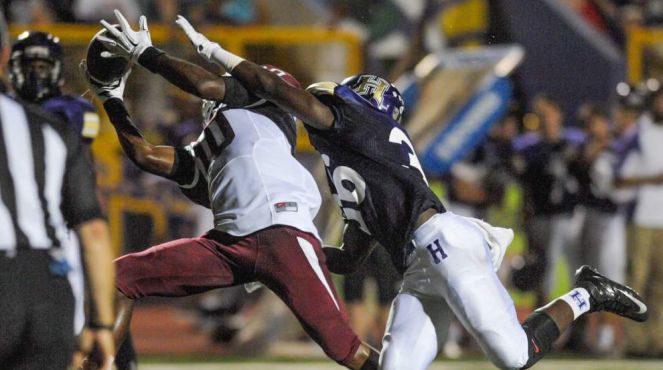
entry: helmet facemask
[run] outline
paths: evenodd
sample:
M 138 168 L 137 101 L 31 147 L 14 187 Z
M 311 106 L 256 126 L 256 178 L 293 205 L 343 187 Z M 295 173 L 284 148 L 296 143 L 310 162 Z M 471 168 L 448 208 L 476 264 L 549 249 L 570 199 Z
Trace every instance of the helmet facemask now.
M 22 34 L 12 48 L 9 72 L 14 89 L 21 98 L 25 100 L 38 103 L 51 97 L 61 95 L 61 88 L 64 83 L 62 72 L 62 49 L 57 39 L 51 35 L 40 32 L 31 32 Z

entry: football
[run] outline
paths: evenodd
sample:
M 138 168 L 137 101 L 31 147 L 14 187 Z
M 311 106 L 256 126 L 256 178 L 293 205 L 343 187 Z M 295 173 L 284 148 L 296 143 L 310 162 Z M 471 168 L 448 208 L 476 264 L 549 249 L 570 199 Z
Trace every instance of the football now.
M 93 37 L 88 46 L 86 57 L 88 71 L 92 77 L 100 82 L 105 83 L 111 82 L 117 80 L 122 77 L 129 67 L 129 62 L 125 57 L 113 56 L 102 42 L 98 40 L 98 37 L 107 33 L 107 29 L 102 29 Z

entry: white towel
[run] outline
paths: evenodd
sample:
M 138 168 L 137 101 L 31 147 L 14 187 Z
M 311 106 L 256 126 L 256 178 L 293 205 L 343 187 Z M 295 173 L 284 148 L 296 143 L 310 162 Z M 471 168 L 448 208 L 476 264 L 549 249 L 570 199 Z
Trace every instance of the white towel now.
M 502 262 L 507 249 L 514 237 L 514 233 L 512 229 L 493 226 L 482 220 L 474 218 L 459 216 L 476 225 L 481 231 L 485 238 L 490 249 L 494 270 L 498 270 Z

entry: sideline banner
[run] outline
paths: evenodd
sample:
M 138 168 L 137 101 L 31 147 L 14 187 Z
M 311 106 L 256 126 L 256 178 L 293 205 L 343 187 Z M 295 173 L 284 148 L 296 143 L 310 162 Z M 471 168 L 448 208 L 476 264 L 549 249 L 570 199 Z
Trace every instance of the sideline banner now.
M 420 158 L 424 171 L 430 176 L 440 176 L 445 174 L 455 162 L 461 159 L 479 144 L 486 135 L 494 123 L 500 120 L 507 111 L 512 94 L 512 86 L 509 78 L 492 75 L 486 81 L 475 93 L 470 99 L 455 115 L 444 128 L 420 153 Z

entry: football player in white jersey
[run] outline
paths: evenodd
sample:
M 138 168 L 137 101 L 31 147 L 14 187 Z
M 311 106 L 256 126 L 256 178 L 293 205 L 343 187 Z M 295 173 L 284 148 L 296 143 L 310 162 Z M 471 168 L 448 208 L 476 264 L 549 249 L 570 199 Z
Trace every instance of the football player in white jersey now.
M 293 156 L 296 135 L 294 117 L 271 103 L 254 96 L 232 77 L 215 75 L 198 66 L 170 56 L 151 45 L 146 19 L 141 16 L 139 32 L 132 31 L 126 20 L 116 10 L 122 33 L 103 21 L 104 26 L 111 27 L 114 39 L 105 39 L 113 51 L 160 75 L 184 90 L 207 100 L 204 104 L 205 128 L 199 139 L 187 147 L 155 146 L 147 142 L 133 123 L 123 103 L 123 91 L 129 72 L 121 80 L 108 84 L 100 83 L 90 76 L 83 61 L 81 68 L 92 90 L 103 103 L 126 154 L 141 169 L 177 182 L 186 196 L 213 211 L 215 227 L 201 237 L 175 240 L 118 258 L 116 286 L 120 293 L 121 307 L 115 336 L 120 342 L 128 328 L 133 300 L 148 296 L 185 296 L 217 288 L 259 282 L 274 291 L 295 314 L 308 334 L 317 342 L 331 359 L 351 369 L 376 369 L 378 353 L 360 340 L 350 327 L 345 309 L 337 295 L 326 266 L 319 236 L 313 222 L 321 201 L 317 187 L 311 175 Z M 299 85 L 291 75 L 272 66 L 264 67 L 295 87 Z

